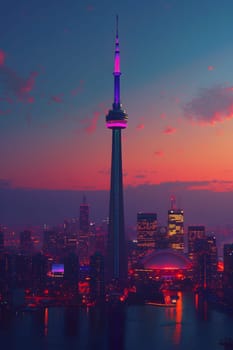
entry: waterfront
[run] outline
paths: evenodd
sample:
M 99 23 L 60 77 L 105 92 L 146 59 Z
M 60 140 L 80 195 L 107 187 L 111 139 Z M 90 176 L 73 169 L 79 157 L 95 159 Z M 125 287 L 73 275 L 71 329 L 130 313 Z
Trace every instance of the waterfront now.
M 203 349 L 207 350 L 224 349 L 218 344 L 220 339 L 231 336 L 232 332 L 233 315 L 229 315 L 209 307 L 205 301 L 198 300 L 191 294 L 180 295 L 176 308 L 166 308 L 147 305 L 133 305 L 122 309 L 109 312 L 96 309 L 53 307 L 31 312 L 19 312 L 15 314 L 2 316 L 0 324 L 0 334 L 1 344 L 12 350 L 24 349 L 43 350 L 57 350 L 68 349 L 94 350 L 98 349 L 105 350 L 156 349 L 168 350 L 172 349 L 187 350 Z

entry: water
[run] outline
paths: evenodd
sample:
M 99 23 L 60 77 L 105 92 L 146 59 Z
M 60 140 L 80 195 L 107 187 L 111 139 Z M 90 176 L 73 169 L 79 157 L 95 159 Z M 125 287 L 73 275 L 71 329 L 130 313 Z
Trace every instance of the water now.
M 74 350 L 132 350 L 146 349 L 167 350 L 203 350 L 220 350 L 224 348 L 217 344 L 221 338 L 233 336 L 233 316 L 221 312 L 208 307 L 207 303 L 196 298 L 191 294 L 181 294 L 176 307 L 172 308 L 149 306 L 129 306 L 122 310 L 107 313 L 102 310 L 69 308 L 48 308 L 39 311 L 19 313 L 14 315 L 5 315 L 0 318 L 0 341 L 3 349 L 18 350 L 61 350 L 65 349 Z

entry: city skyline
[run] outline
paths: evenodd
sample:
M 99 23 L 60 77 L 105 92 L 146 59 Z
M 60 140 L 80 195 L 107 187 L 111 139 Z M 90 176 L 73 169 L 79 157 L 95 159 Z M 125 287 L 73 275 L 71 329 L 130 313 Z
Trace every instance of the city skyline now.
M 131 223 L 133 215 L 140 211 L 158 211 L 168 207 L 170 194 L 175 194 L 186 213 L 190 215 L 190 207 L 198 208 L 199 201 L 205 210 L 200 210 L 200 221 L 196 221 L 197 213 L 193 213 L 186 224 L 211 224 L 211 215 L 215 224 L 232 224 L 230 207 L 233 200 L 232 181 L 232 108 L 233 104 L 232 83 L 229 73 L 232 65 L 231 32 L 231 12 L 233 5 L 229 0 L 221 7 L 217 1 L 191 1 L 183 5 L 176 1 L 149 3 L 147 7 L 140 5 L 132 12 L 133 2 L 106 2 L 87 4 L 71 2 L 68 9 L 61 4 L 33 5 L 26 0 L 12 7 L 5 3 L 2 10 L 0 60 L 1 93 L 0 98 L 0 140 L 2 166 L 0 174 L 0 191 L 4 200 L 0 207 L 0 220 L 4 223 L 9 223 L 9 210 L 24 211 L 15 204 L 34 202 L 44 192 L 42 203 L 50 202 L 57 190 L 80 191 L 76 198 L 78 208 L 81 193 L 86 192 L 89 198 L 99 197 L 104 212 L 109 184 L 110 160 L 109 153 L 110 135 L 104 128 L 104 118 L 111 101 L 109 94 L 111 83 L 107 72 L 112 71 L 112 43 L 114 36 L 113 20 L 117 12 L 121 18 L 122 47 L 124 51 L 124 72 L 125 82 L 123 88 L 124 104 L 131 117 L 128 131 L 124 138 L 124 176 L 126 207 L 130 208 L 136 197 L 141 200 L 129 210 L 127 221 Z M 37 203 L 34 211 L 30 213 L 32 223 L 48 219 L 42 207 Z M 106 12 L 106 22 L 100 15 Z M 55 13 L 57 21 L 52 19 Z M 71 200 L 67 199 L 67 208 Z

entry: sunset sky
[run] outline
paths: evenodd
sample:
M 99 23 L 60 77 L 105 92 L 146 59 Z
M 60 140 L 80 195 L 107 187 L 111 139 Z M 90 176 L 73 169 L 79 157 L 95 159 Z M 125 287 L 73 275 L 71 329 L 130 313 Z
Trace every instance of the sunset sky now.
M 233 202 L 233 29 L 232 21 L 233 0 L 155 0 L 139 1 L 123 0 L 65 1 L 61 0 L 21 1 L 2 1 L 0 17 L 0 187 L 5 193 L 14 189 L 39 190 L 66 190 L 89 191 L 108 190 L 111 146 L 111 132 L 105 126 L 105 116 L 113 100 L 113 61 L 115 26 L 115 15 L 119 13 L 119 29 L 122 73 L 121 82 L 122 103 L 129 116 L 128 128 L 123 133 L 123 150 L 124 184 L 127 190 L 169 185 L 166 194 L 166 206 L 169 202 L 169 195 L 174 194 L 185 204 L 182 193 L 190 193 L 190 202 L 197 193 L 203 192 L 207 204 L 212 193 L 231 193 Z M 140 209 L 147 210 L 151 209 L 145 205 Z M 6 218 L 0 215 L 0 221 Z M 160 206 L 156 202 L 155 209 Z

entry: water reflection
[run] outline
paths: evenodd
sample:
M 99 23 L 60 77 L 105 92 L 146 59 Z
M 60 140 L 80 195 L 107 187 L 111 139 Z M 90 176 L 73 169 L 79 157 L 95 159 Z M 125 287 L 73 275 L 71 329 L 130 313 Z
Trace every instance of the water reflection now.
M 194 297 L 195 304 L 195 308 L 199 319 L 207 321 L 208 320 L 210 315 L 209 313 L 208 302 L 207 303 L 206 297 L 200 294 L 196 293 Z
M 181 339 L 182 323 L 182 318 L 183 302 L 182 293 L 180 292 L 177 293 L 178 298 L 176 303 L 176 307 L 169 307 L 165 308 L 165 311 L 166 319 L 172 327 L 167 328 L 167 336 L 171 336 L 170 335 L 171 328 L 172 328 L 172 330 L 174 325 L 174 330 L 172 335 L 173 343 L 174 344 L 180 344 Z

